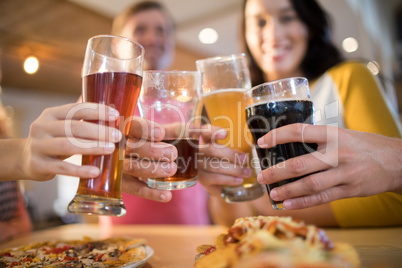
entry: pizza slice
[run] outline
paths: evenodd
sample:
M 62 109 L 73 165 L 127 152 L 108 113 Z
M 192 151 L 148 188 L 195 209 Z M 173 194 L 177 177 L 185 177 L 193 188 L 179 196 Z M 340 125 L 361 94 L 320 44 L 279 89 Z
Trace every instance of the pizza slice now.
M 42 268 L 77 267 L 95 267 L 104 268 L 123 267 L 140 262 L 149 257 L 146 247 L 146 241 L 143 239 L 135 239 L 124 237 L 116 237 L 100 240 L 95 240 L 85 237 L 81 240 L 59 241 L 50 241 L 38 242 L 23 246 L 18 248 L 8 249 L 0 251 L 0 267 L 10 267 L 17 268 L 21 267 Z
M 264 268 L 275 267 L 359 267 L 360 263 L 356 250 L 351 246 L 345 243 L 332 243 L 328 238 L 323 230 L 311 225 L 307 225 L 300 221 L 294 220 L 290 217 L 267 217 L 260 216 L 254 217 L 238 218 L 228 232 L 217 237 L 214 245 L 202 245 L 197 248 L 197 254 L 195 268 L 222 268 L 259 267 Z

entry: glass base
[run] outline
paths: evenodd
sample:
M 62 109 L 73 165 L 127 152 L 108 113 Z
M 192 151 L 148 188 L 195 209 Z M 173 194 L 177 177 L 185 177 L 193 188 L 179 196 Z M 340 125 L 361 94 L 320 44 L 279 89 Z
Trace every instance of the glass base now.
M 120 217 L 126 215 L 126 210 L 122 199 L 108 198 L 98 197 L 86 195 L 76 195 L 69 205 L 68 210 L 70 213 L 91 214 L 111 216 L 116 216 Z
M 267 183 L 266 187 L 269 199 L 271 203 L 273 209 L 276 210 L 285 210 L 284 206 L 283 205 L 283 201 L 275 201 L 270 198 L 270 188 L 268 184 Z
M 264 188 L 259 183 L 255 183 L 255 184 L 236 186 L 225 187 L 222 189 L 221 196 L 227 203 L 232 203 L 248 201 L 256 199 L 262 196 L 264 192 Z
M 272 207 L 274 210 L 285 210 L 284 205 L 283 207 L 283 202 L 277 202 L 279 201 L 273 202 L 271 199 Z
M 149 178 L 147 178 L 147 183 L 149 187 L 162 190 L 178 190 L 188 188 L 194 186 L 197 182 L 196 178 L 180 181 L 163 181 L 155 179 Z

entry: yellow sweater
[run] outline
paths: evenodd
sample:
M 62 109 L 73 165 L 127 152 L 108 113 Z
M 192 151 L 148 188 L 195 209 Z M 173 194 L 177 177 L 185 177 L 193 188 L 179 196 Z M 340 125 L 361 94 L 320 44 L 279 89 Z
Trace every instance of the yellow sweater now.
M 359 131 L 376 133 L 392 137 L 401 137 L 401 130 L 398 120 L 392 114 L 383 95 L 382 91 L 375 78 L 363 64 L 355 62 L 344 62 L 330 69 L 326 73 L 316 80 L 311 82 L 311 95 L 316 111 L 316 124 L 330 124 Z M 402 195 L 391 193 L 383 193 L 372 197 L 358 198 L 352 198 L 335 201 L 331 203 L 331 208 L 340 227 L 374 226 L 381 226 L 402 225 Z

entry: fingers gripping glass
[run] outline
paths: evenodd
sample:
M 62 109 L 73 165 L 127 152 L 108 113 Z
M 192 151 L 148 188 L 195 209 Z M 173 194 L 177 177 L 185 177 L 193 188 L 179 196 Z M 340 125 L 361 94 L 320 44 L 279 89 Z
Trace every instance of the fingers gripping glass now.
M 177 149 L 178 155 L 175 161 L 177 167 L 177 171 L 173 176 L 163 177 L 145 178 L 149 187 L 154 188 L 168 190 L 178 190 L 194 186 L 197 182 L 198 169 L 197 160 L 199 145 L 201 114 L 201 108 L 198 95 L 201 84 L 201 77 L 199 72 L 193 71 L 144 71 L 144 77 L 143 88 L 140 95 L 139 102 L 139 108 L 142 117 L 146 119 L 151 123 L 156 122 L 165 129 L 166 134 L 161 143 L 152 143 L 152 146 L 164 148 L 168 144 L 174 145 Z M 160 159 L 156 159 L 155 164 L 157 168 L 170 164 L 162 156 Z
M 142 46 L 126 38 L 108 35 L 91 37 L 88 42 L 83 67 L 82 90 L 83 102 L 94 102 L 111 106 L 119 111 L 120 117 L 117 121 L 109 122 L 97 121 L 96 123 L 117 128 L 122 131 L 123 137 L 128 135 L 130 120 L 128 120 L 134 113 L 137 103 L 137 99 L 141 88 L 144 51 Z M 80 213 L 119 216 L 125 215 L 126 211 L 122 199 L 121 189 L 122 175 L 125 145 L 124 137 L 117 145 L 112 155 L 83 155 L 82 164 L 97 166 L 102 171 L 98 177 L 88 178 L 80 178 L 79 186 L 75 196 L 68 206 L 68 211 L 72 213 Z
M 259 85 L 245 92 L 243 98 L 248 127 L 253 137 L 256 147 L 257 154 L 260 161 L 260 165 L 262 170 L 282 162 L 288 159 L 314 151 L 318 148 L 316 144 L 307 144 L 298 142 L 294 143 L 280 144 L 268 149 L 258 147 L 256 143 L 259 138 L 263 136 L 271 130 L 288 124 L 299 123 L 314 124 L 313 114 L 314 114 L 313 104 L 310 99 L 309 90 L 307 79 L 303 78 L 288 78 Z M 297 177 L 271 184 L 266 185 L 269 195 L 273 188 L 292 182 L 302 177 Z M 270 199 L 274 209 L 279 210 L 284 209 L 282 201 L 275 201 Z
M 244 112 L 241 107 L 242 103 L 242 94 L 251 87 L 250 75 L 246 59 L 244 54 L 239 54 L 203 59 L 196 62 L 197 68 L 202 74 L 203 81 L 202 92 L 203 102 L 209 119 L 211 124 L 226 129 L 228 133 L 227 138 L 215 141 L 219 144 L 224 145 L 239 150 L 248 156 L 249 161 L 240 161 L 236 163 L 244 168 L 247 167 L 252 170 L 252 175 L 244 180 L 243 184 L 239 186 L 223 186 L 221 194 L 222 198 L 227 202 L 239 202 L 252 200 L 263 196 L 263 187 L 257 182 L 256 177 L 258 166 L 252 165 L 252 161 L 254 153 L 254 149 L 249 141 L 249 133 L 243 131 L 246 125 Z M 243 158 L 236 157 L 238 160 Z

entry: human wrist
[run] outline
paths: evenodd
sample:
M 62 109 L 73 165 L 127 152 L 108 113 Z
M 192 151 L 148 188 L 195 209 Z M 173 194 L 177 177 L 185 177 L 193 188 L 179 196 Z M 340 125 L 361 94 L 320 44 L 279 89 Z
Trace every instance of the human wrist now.
M 16 139 L 14 140 L 15 152 L 14 156 L 15 168 L 15 178 L 16 180 L 23 179 L 29 179 L 30 175 L 26 167 L 26 160 L 25 160 L 29 154 L 27 151 L 27 146 L 28 140 L 26 139 Z
M 16 180 L 25 179 L 24 174 L 23 167 L 22 169 L 23 164 L 24 148 L 25 143 L 23 139 L 2 139 L 0 142 L 0 181 L 9 181 Z

